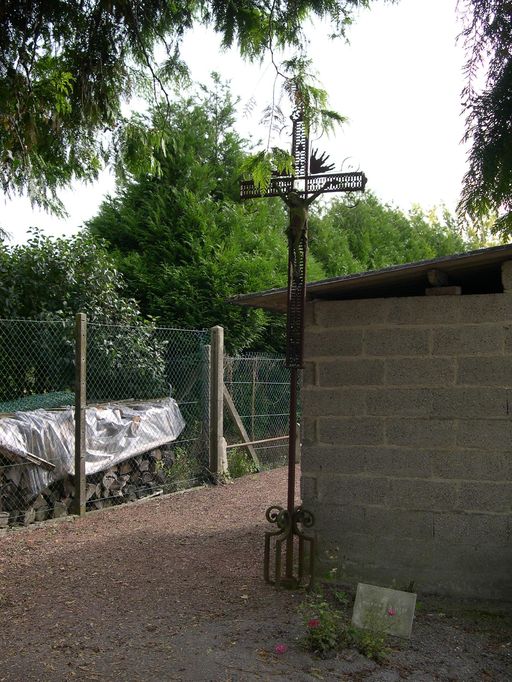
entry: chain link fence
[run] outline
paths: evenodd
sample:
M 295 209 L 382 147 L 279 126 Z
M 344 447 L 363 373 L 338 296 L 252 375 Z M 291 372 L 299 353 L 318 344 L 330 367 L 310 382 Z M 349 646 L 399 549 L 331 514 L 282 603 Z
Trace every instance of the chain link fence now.
M 254 441 L 282 436 L 288 434 L 290 376 L 283 357 L 256 354 L 236 357 L 224 356 L 224 383 L 232 398 L 250 440 Z M 253 445 L 263 469 L 269 469 L 284 465 L 287 461 L 288 449 L 288 440 Z M 229 444 L 240 442 L 240 435 L 237 431 L 230 416 L 224 412 L 224 434 Z M 237 459 L 233 466 L 237 466 L 242 455 L 238 449 L 234 451 L 228 451 L 228 459 Z
M 86 470 L 84 500 L 87 509 L 99 509 L 124 502 L 187 488 L 209 480 L 209 414 L 210 360 L 208 331 L 158 328 L 153 325 L 123 326 L 90 323 L 86 324 L 86 399 L 85 420 Z M 75 410 L 76 332 L 74 320 L 0 320 L 0 528 L 67 515 L 76 511 L 79 486 L 75 477 Z M 253 356 L 224 358 L 224 381 L 251 440 L 260 440 L 288 434 L 289 374 L 282 357 Z M 271 468 L 286 463 L 287 440 L 255 445 L 262 467 Z M 252 470 L 243 449 L 229 450 L 231 475 L 236 476 Z M 232 420 L 225 412 L 224 426 L 227 443 L 241 442 Z
M 89 507 L 98 509 L 120 501 L 133 501 L 142 497 L 188 488 L 208 480 L 208 356 L 206 352 L 209 335 L 205 330 L 186 330 L 167 328 L 114 326 L 89 323 L 87 327 L 87 396 L 88 414 L 96 414 L 97 431 L 93 434 L 101 438 L 102 451 L 108 450 L 109 442 L 102 434 L 102 420 L 108 417 L 110 427 L 119 426 L 111 449 L 113 453 L 121 452 L 122 461 L 87 477 L 86 500 Z
M 61 500 L 69 500 L 73 488 L 72 484 L 61 482 L 57 485 L 51 485 L 55 472 L 59 470 L 60 462 L 52 435 L 56 427 L 64 440 L 74 443 L 74 428 L 70 408 L 74 401 L 74 321 L 0 320 L 0 528 L 20 523 L 27 525 L 61 513 L 64 508 L 60 509 Z M 52 410 L 53 421 L 46 425 L 34 410 Z M 34 454 L 39 450 L 43 440 L 49 441 L 43 457 Z

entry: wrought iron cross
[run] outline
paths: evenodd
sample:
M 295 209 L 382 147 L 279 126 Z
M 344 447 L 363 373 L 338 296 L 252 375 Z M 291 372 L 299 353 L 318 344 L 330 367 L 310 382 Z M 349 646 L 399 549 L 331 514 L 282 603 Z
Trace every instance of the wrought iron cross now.
M 304 315 L 306 290 L 307 237 L 308 207 L 320 195 L 326 193 L 364 191 L 367 180 L 365 174 L 359 171 L 332 173 L 333 164 L 328 165 L 326 153 L 318 157 L 316 149 L 311 153 L 302 109 L 296 109 L 292 115 L 292 155 L 294 162 L 294 173 L 290 175 L 274 174 L 266 191 L 261 192 L 251 180 L 241 182 L 240 194 L 242 199 L 269 197 L 281 197 L 289 209 L 288 250 L 287 336 L 286 365 L 290 370 L 290 406 L 288 468 L 288 496 L 286 509 L 276 506 L 267 510 L 267 520 L 277 524 L 278 531 L 266 533 L 264 574 L 267 582 L 284 583 L 293 586 L 301 583 L 306 572 L 304 547 L 306 541 L 309 545 L 309 566 L 310 582 L 314 577 L 314 539 L 303 531 L 314 524 L 313 515 L 302 507 L 295 507 L 295 489 L 297 406 L 297 388 L 298 370 L 303 368 Z M 275 557 L 274 580 L 271 580 L 270 559 L 271 537 L 275 537 Z M 281 550 L 284 543 L 286 547 L 285 575 L 281 577 Z M 298 538 L 298 566 L 295 574 L 294 551 L 294 536 Z

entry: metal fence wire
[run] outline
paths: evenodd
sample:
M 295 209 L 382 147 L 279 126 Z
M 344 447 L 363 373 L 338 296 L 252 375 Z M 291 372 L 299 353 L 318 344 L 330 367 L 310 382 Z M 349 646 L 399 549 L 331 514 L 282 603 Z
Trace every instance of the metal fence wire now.
M 191 487 L 209 479 L 209 437 L 210 335 L 208 331 L 159 328 L 152 325 L 124 326 L 90 323 L 86 324 L 86 469 L 85 492 L 86 509 L 97 509 Z M 76 510 L 78 484 L 74 476 L 75 436 L 75 320 L 4 320 L 0 319 L 0 528 L 64 516 Z M 225 358 L 225 383 L 252 441 L 286 434 L 288 425 L 289 377 L 282 358 L 255 356 Z M 255 446 L 264 468 L 279 466 L 286 462 L 287 446 L 286 441 Z M 225 416 L 225 436 L 230 444 L 240 440 L 231 420 Z M 229 450 L 233 477 L 248 471 L 233 459 L 240 454 Z
M 209 336 L 207 331 L 165 328 L 116 326 L 89 323 L 87 327 L 87 396 L 88 414 L 95 414 L 99 437 L 103 415 L 109 416 L 109 423 L 120 423 L 113 452 L 122 449 L 122 460 L 88 477 L 86 491 L 87 506 L 98 509 L 123 500 L 131 501 L 143 497 L 170 492 L 200 484 L 208 479 L 208 356 L 205 349 Z M 169 397 L 176 401 L 185 424 L 183 431 L 175 413 L 169 404 Z M 105 438 L 101 440 L 105 451 Z M 148 417 L 142 422 L 141 415 Z
M 290 376 L 283 357 L 267 355 L 254 354 L 234 357 L 224 356 L 224 383 L 231 396 L 251 441 L 260 440 L 288 434 L 289 397 Z M 259 444 L 254 446 L 262 467 L 268 469 L 284 465 L 287 461 L 288 441 Z M 228 443 L 240 443 L 240 437 L 226 411 L 224 417 L 224 434 Z M 228 459 L 239 454 L 228 450 Z
M 55 473 L 61 465 L 56 450 L 52 445 L 52 430 L 57 425 L 62 438 L 74 444 L 74 428 L 71 409 L 74 401 L 74 350 L 73 321 L 0 320 L 0 512 L 0 528 L 18 524 L 27 525 L 32 522 L 67 514 L 74 486 L 66 478 L 51 484 Z M 44 424 L 35 410 L 53 410 L 54 421 Z M 33 454 L 40 448 L 42 441 L 49 442 L 42 459 Z M 26 433 L 25 439 L 20 435 Z

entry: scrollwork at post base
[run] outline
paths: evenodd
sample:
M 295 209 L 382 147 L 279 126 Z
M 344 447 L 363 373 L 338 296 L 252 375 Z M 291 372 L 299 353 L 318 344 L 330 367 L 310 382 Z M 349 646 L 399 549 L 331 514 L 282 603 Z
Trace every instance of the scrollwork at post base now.
M 288 510 L 278 506 L 272 506 L 267 509 L 266 514 L 267 521 L 277 526 L 276 531 L 266 531 L 265 536 L 264 563 L 264 578 L 267 583 L 280 587 L 296 588 L 302 586 L 310 587 L 314 584 L 315 554 L 315 540 L 313 536 L 305 533 L 304 529 L 312 528 L 314 524 L 314 514 L 300 506 L 296 507 L 291 518 Z M 272 540 L 274 540 L 274 573 L 272 578 L 271 571 L 271 556 Z M 287 565 L 292 566 L 293 570 L 291 575 L 289 570 L 283 570 Z M 296 562 L 294 555 L 295 545 L 298 545 Z M 283 544 L 285 549 L 285 561 L 283 561 Z M 287 557 L 288 551 L 292 553 L 291 559 Z M 306 553 L 306 545 L 310 551 Z M 287 563 L 286 558 L 290 559 Z

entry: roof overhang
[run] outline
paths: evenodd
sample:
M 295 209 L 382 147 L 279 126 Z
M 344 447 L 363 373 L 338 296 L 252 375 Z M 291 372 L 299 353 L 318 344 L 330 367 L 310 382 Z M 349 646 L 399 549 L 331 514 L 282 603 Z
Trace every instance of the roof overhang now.
M 414 296 L 424 295 L 426 288 L 430 286 L 428 280 L 428 271 L 437 270 L 446 275 L 450 283 L 462 287 L 462 294 L 494 293 L 502 291 L 501 276 L 501 266 L 504 261 L 512 260 L 512 244 L 480 249 L 460 254 L 399 265 L 386 268 L 308 283 L 306 289 L 306 300 L 334 300 Z M 286 312 L 287 292 L 286 288 L 276 288 L 255 293 L 243 294 L 231 298 L 230 302 L 238 305 L 261 308 L 276 312 Z

